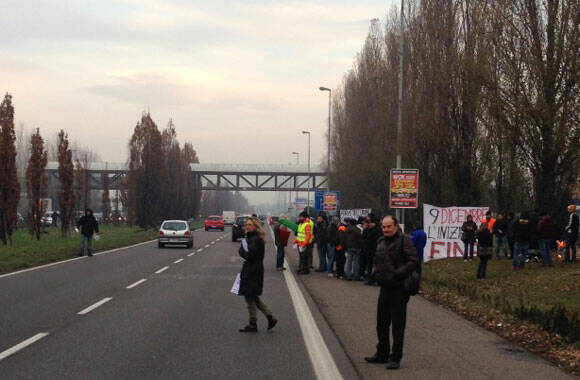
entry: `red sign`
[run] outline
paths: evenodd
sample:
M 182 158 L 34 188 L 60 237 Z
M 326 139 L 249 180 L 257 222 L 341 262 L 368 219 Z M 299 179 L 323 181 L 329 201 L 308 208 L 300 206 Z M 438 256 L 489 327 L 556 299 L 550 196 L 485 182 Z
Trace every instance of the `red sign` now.
M 419 177 L 419 173 L 418 169 L 391 169 L 390 178 L 390 208 L 418 208 L 418 203 Z

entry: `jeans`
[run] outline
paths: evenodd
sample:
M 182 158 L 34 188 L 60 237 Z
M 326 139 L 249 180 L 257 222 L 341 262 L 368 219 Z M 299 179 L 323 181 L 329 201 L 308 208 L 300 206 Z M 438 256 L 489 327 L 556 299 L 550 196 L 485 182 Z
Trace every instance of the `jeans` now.
M 277 248 L 277 255 L 276 268 L 283 268 L 285 253 L 285 247 L 282 245 L 278 245 Z
M 346 275 L 347 279 L 356 280 L 360 280 L 361 276 L 360 271 L 360 256 L 361 250 L 356 248 L 351 248 L 346 250 L 347 256 L 347 264 Z
M 528 249 L 529 245 L 517 242 L 516 242 L 514 246 L 514 248 L 513 267 L 516 268 L 523 269 L 525 264 L 525 262 L 528 256 Z M 519 257 L 521 252 L 522 255 L 521 260 Z M 518 262 L 519 259 L 519 264 Z
M 327 244 L 327 270 L 329 274 L 335 273 L 334 272 L 334 268 L 335 252 L 335 248 L 332 244 Z
M 82 235 L 81 241 L 81 245 L 79 255 L 84 255 L 85 245 L 85 239 L 87 242 L 88 255 L 91 256 L 93 255 L 92 244 L 92 236 L 90 236 Z
M 326 259 L 327 251 L 327 245 L 326 243 L 322 244 L 317 244 L 317 248 L 319 260 L 319 265 L 318 270 L 321 271 L 327 271 L 327 263 Z
M 473 259 L 474 251 L 474 242 L 472 241 L 466 241 L 468 240 L 464 241 L 464 260 L 468 259 Z M 469 253 L 469 258 L 468 256 Z
M 377 327 L 376 327 L 378 339 L 377 350 L 377 355 L 382 358 L 395 361 L 400 362 L 402 358 L 403 350 L 404 332 L 406 323 L 406 315 L 407 303 L 409 300 L 409 296 L 403 293 L 402 289 L 388 289 L 381 286 L 377 309 Z M 392 327 L 393 345 L 391 351 L 390 342 L 390 335 L 391 325 Z
M 508 256 L 507 244 L 507 240 L 506 236 L 496 236 L 496 246 L 495 250 L 496 258 L 500 259 L 500 248 L 504 247 L 503 248 L 504 254 L 504 258 L 507 258 Z
M 565 258 L 565 262 L 571 262 L 569 261 L 575 262 L 576 260 L 576 246 L 577 236 L 568 234 L 566 239 Z
M 552 258 L 550 248 L 551 244 L 551 240 L 549 239 L 540 239 L 540 245 L 542 256 L 542 262 L 544 266 L 552 266 Z

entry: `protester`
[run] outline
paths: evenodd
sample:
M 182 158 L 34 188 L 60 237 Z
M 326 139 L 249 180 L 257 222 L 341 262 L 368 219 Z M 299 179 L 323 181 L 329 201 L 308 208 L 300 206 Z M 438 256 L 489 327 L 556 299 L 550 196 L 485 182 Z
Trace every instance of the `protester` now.
M 369 214 L 368 219 L 368 223 L 367 227 L 363 232 L 363 253 L 366 259 L 366 267 L 361 269 L 363 274 L 366 278 L 365 285 L 374 285 L 374 280 L 372 275 L 373 271 L 373 267 L 374 257 L 376 250 L 378 239 L 382 236 L 382 232 L 377 219 L 374 214 Z
M 327 218 L 325 214 L 322 213 L 318 216 L 314 232 L 317 248 L 319 260 L 319 267 L 314 272 L 327 272 L 327 254 L 328 248 L 327 235 L 327 231 L 328 225 Z
M 298 246 L 300 261 L 299 269 L 297 273 L 300 274 L 309 274 L 310 268 L 309 257 L 312 253 L 314 238 L 314 223 L 310 219 L 307 213 L 304 211 L 299 214 L 299 218 L 300 226 L 299 224 L 295 242 Z
M 569 218 L 568 223 L 565 228 L 566 236 L 565 263 L 573 262 L 574 264 L 576 261 L 576 243 L 578 238 L 580 219 L 577 213 L 576 214 L 577 208 L 575 205 L 569 205 L 567 209 L 569 213 Z
M 538 224 L 537 230 L 540 244 L 540 248 L 542 253 L 542 266 L 552 266 L 552 261 L 551 248 L 554 243 L 557 236 L 556 225 L 554 221 L 551 216 L 547 213 L 543 213 L 543 214 Z
M 493 228 L 493 236 L 495 236 L 496 244 L 495 252 L 496 256 L 496 259 L 500 259 L 500 249 L 504 248 L 503 249 L 504 257 L 506 260 L 508 257 L 507 240 L 507 236 L 509 225 L 507 221 L 504 217 L 504 213 L 499 213 L 496 221 Z
M 288 228 L 280 223 L 280 220 L 284 220 L 288 217 L 284 214 L 280 214 L 278 222 L 274 226 L 273 230 L 275 238 L 275 244 L 277 248 L 277 252 L 276 269 L 279 271 L 287 270 L 284 266 L 285 250 L 290 236 L 290 232 Z
M 473 220 L 472 214 L 466 216 L 466 221 L 463 223 L 461 228 L 462 232 L 461 240 L 463 241 L 464 245 L 464 261 L 473 260 L 474 247 L 475 239 L 475 233 L 477 229 L 477 225 Z
M 423 229 L 421 222 L 415 222 L 414 229 L 412 234 L 411 239 L 416 249 L 418 258 L 418 263 L 417 272 L 422 274 L 422 266 L 424 255 L 424 249 L 426 245 L 427 241 L 427 236 Z
M 257 308 L 267 317 L 268 323 L 268 330 L 272 329 L 278 322 L 268 307 L 260 298 L 263 290 L 264 272 L 263 262 L 265 250 L 265 232 L 259 219 L 252 216 L 247 219 L 246 226 L 246 238 L 239 250 L 239 255 L 245 260 L 240 275 L 240 285 L 238 294 L 244 296 L 247 304 L 249 315 L 249 324 L 238 331 L 243 332 L 257 332 Z
M 340 220 L 338 217 L 334 216 L 331 221 L 328 225 L 327 230 L 327 267 L 328 277 L 334 277 L 334 271 L 335 255 L 337 247 L 339 243 L 339 234 L 338 227 Z
M 509 258 L 513 260 L 514 252 L 514 247 L 515 241 L 513 232 L 513 228 L 512 228 L 515 222 L 516 222 L 515 217 L 513 212 L 509 212 L 507 216 L 508 230 L 507 236 L 510 255 Z
M 494 225 L 495 227 L 496 219 L 492 217 L 492 212 L 493 211 L 489 210 L 487 211 L 486 212 L 486 216 L 484 220 L 481 222 L 486 223 L 487 223 L 489 229 L 493 234 Z
M 347 223 L 345 240 L 346 260 L 347 258 L 346 269 L 346 279 L 349 281 L 361 281 L 360 263 L 360 259 L 362 248 L 362 235 L 361 231 L 357 226 L 357 221 L 353 219 L 349 219 Z
M 345 279 L 345 264 L 346 260 L 345 253 L 346 226 L 347 225 L 341 223 L 338 229 L 339 242 L 336 248 L 335 256 L 336 268 L 336 275 L 338 279 Z
M 478 252 L 478 256 L 480 260 L 477 272 L 477 278 L 481 279 L 485 278 L 486 274 L 487 267 L 488 261 L 492 256 L 493 244 L 493 236 L 489 229 L 488 224 L 484 222 L 480 226 L 476 233 L 477 238 Z M 496 223 L 497 226 L 497 220 Z
M 409 296 L 402 286 L 402 282 L 418 265 L 416 250 L 410 238 L 402 233 L 395 217 L 387 216 L 382 221 L 382 228 L 383 236 L 379 239 L 375 256 L 375 277 L 381 288 L 377 308 L 377 334 L 378 338 L 377 351 L 373 356 L 364 358 L 368 363 L 387 363 L 387 369 L 399 369 L 402 357 L 407 304 L 409 300 Z M 391 350 L 390 343 L 390 330 L 392 325 L 393 345 Z
M 529 218 L 529 214 L 527 212 L 523 212 L 520 218 L 514 223 L 513 228 L 515 243 L 514 248 L 513 265 L 512 270 L 523 269 L 526 261 L 528 257 L 528 251 L 531 233 Z
M 80 250 L 78 256 L 84 256 L 85 242 L 87 243 L 88 256 L 93 256 L 92 242 L 94 234 L 99 234 L 99 228 L 98 223 L 96 219 L 93 214 L 93 212 L 89 207 L 85 211 L 85 215 L 80 218 L 77 222 L 76 227 L 80 230 L 81 236 L 81 245 Z

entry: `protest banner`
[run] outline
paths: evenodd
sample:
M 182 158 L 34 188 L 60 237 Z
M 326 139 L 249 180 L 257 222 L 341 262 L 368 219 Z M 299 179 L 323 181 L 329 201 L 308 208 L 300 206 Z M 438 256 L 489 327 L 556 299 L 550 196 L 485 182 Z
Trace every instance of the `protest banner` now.
M 359 217 L 365 217 L 370 213 L 373 211 L 369 208 L 365 209 L 351 209 L 345 210 L 341 209 L 340 212 L 340 218 L 341 222 L 343 222 L 347 219 L 353 219 L 358 220 Z
M 462 224 L 467 220 L 467 215 L 472 215 L 474 222 L 479 226 L 485 218 L 485 214 L 489 208 L 487 207 L 455 207 L 455 206 L 443 208 L 426 204 L 424 204 L 423 220 L 424 222 L 424 230 L 427 235 L 427 243 L 424 250 L 424 261 L 454 257 L 463 257 L 464 245 L 461 239 L 462 232 L 461 229 Z M 477 253 L 477 245 L 474 252 Z
M 391 169 L 390 176 L 390 208 L 418 208 L 419 181 L 419 173 L 418 169 Z

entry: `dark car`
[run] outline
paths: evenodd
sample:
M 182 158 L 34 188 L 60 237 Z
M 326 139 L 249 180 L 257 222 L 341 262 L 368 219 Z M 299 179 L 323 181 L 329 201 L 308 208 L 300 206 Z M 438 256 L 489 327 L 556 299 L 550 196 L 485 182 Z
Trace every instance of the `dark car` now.
M 245 237 L 245 230 L 246 222 L 248 218 L 248 216 L 239 216 L 241 217 L 237 217 L 232 227 L 232 242 L 236 242 L 239 238 L 241 238 Z

